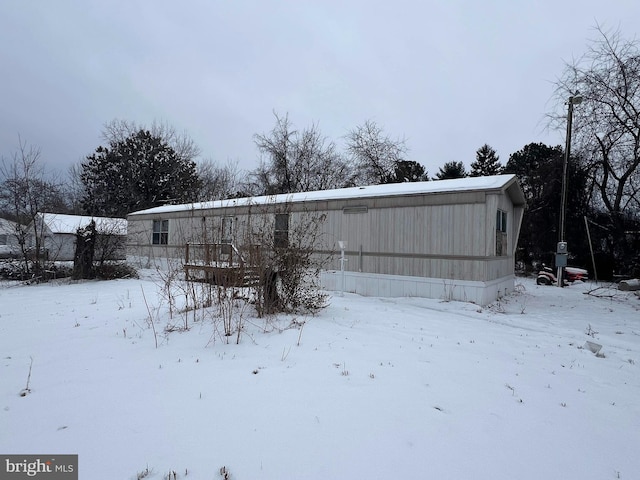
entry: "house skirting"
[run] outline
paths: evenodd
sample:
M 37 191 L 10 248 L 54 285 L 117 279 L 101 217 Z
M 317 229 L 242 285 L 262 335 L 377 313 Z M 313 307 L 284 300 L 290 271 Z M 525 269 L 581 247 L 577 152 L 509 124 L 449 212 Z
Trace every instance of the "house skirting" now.
M 511 275 L 487 282 L 391 275 L 330 270 L 321 272 L 320 279 L 323 288 L 330 291 L 342 291 L 366 296 L 387 297 L 419 297 L 470 302 L 483 306 L 491 303 L 508 293 L 513 292 L 515 287 L 515 276 Z

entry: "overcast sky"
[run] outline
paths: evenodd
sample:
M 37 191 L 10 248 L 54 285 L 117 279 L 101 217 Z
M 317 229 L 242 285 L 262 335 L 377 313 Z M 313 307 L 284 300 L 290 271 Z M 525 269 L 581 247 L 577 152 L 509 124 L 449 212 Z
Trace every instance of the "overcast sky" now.
M 486 142 L 497 150 L 502 162 L 529 142 L 564 144 L 564 132 L 546 130 L 545 114 L 552 109 L 553 82 L 562 74 L 564 63 L 584 54 L 589 39 L 596 38 L 595 24 L 619 30 L 625 38 L 634 38 L 640 17 L 640 0 L 487 0 L 397 1 L 357 0 L 225 0 L 110 0 L 0 0 L 0 155 L 7 160 L 18 147 L 18 137 L 42 150 L 42 157 L 51 168 L 64 172 L 102 144 L 101 131 L 106 122 L 120 118 L 149 126 L 156 119 L 190 135 L 202 150 L 202 156 L 219 163 L 238 162 L 241 169 L 255 169 L 260 158 L 252 136 L 270 131 L 275 124 L 274 111 L 289 118 L 296 127 L 305 128 L 315 122 L 322 133 L 342 148 L 346 132 L 372 119 L 392 138 L 405 138 L 410 158 L 424 165 L 432 176 L 447 161 L 463 161 L 468 168 L 478 148 Z

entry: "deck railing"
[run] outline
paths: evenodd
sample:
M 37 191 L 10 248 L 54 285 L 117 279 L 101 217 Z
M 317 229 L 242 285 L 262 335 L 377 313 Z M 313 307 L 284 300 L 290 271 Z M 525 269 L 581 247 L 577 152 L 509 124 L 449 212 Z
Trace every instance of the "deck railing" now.
M 262 257 L 260 245 L 250 245 L 240 249 L 232 243 L 187 243 L 185 247 L 185 259 L 184 268 L 186 280 L 204 282 L 227 286 L 245 286 L 253 284 L 259 280 L 259 274 Z

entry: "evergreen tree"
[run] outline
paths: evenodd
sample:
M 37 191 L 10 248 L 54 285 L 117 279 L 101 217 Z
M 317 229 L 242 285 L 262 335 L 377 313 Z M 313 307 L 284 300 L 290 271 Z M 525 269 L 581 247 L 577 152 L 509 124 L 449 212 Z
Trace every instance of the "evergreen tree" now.
M 469 175 L 471 177 L 498 175 L 502 172 L 503 168 L 499 160 L 499 157 L 494 149 L 487 144 L 485 144 L 476 151 L 476 160 L 471 165 L 471 171 Z
M 197 175 L 195 163 L 191 160 L 180 158 L 172 147 L 167 144 L 162 138 L 152 135 L 149 131 L 141 129 L 120 141 L 112 141 L 109 147 L 100 147 L 82 163 L 80 176 L 83 187 L 83 207 L 88 214 L 121 217 L 131 212 L 168 203 L 182 203 L 196 200 L 200 187 L 200 181 Z
M 408 182 L 429 181 L 428 173 L 425 170 L 424 166 L 417 162 L 406 160 L 401 160 L 396 162 L 395 162 L 393 174 L 390 175 L 386 178 L 384 183 L 401 183 Z
M 559 215 L 560 211 L 564 157 L 564 149 L 560 146 L 551 147 L 541 143 L 533 143 L 527 145 L 521 150 L 511 155 L 504 169 L 504 173 L 512 173 L 516 175 L 526 199 L 526 206 L 519 239 L 517 259 L 528 264 L 534 261 L 542 261 L 554 265 L 554 254 L 559 237 Z M 566 232 L 566 239 L 574 256 L 581 256 L 587 250 L 586 237 L 584 230 L 583 216 L 588 208 L 587 174 L 573 158 L 569 163 Z
M 446 163 L 441 167 L 436 175 L 437 176 L 432 179 L 437 180 L 441 180 L 463 178 L 468 176 L 464 164 L 460 162 L 451 161 Z

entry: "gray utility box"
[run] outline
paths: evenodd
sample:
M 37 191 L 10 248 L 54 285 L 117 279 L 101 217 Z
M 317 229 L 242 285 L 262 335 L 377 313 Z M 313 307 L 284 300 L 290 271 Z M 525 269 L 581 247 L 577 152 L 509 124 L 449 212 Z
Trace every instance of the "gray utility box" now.
M 555 261 L 556 267 L 566 267 L 567 265 L 568 249 L 567 242 L 558 242 L 557 247 Z

